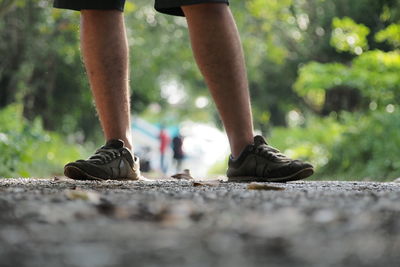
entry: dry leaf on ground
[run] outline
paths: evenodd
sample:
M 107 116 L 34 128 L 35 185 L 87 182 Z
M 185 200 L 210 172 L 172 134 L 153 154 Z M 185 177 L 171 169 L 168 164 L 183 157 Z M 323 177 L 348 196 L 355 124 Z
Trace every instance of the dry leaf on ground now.
M 197 187 L 198 186 L 216 186 L 220 185 L 220 181 L 216 180 L 213 180 L 209 181 L 195 181 L 193 182 L 193 186 Z
M 267 184 L 261 183 L 256 183 L 254 182 L 247 185 L 247 189 L 252 190 L 263 190 L 278 191 L 282 191 L 286 189 L 283 187 L 272 186 Z

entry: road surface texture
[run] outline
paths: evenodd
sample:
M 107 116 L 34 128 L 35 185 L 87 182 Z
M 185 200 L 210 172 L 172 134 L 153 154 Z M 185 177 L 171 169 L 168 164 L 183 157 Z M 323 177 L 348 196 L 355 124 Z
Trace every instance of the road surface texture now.
M 0 266 L 27 266 L 34 267 L 77 266 L 81 267 L 102 266 L 250 266 L 400 266 L 400 183 L 342 182 L 295 182 L 284 184 L 245 184 L 221 182 L 210 182 L 196 183 L 192 181 L 110 182 L 83 181 L 77 182 L 67 179 L 0 179 Z

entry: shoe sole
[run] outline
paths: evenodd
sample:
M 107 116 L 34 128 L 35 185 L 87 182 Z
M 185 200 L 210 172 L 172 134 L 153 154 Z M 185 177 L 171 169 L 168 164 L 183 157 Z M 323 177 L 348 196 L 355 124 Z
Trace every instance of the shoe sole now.
M 64 175 L 68 177 L 69 178 L 76 180 L 94 180 L 98 181 L 115 180 L 125 181 L 126 180 L 140 180 L 140 178 L 136 179 L 114 179 L 116 178 L 110 179 L 106 179 L 98 177 L 93 176 L 78 168 L 73 166 L 69 166 L 64 168 Z
M 314 174 L 314 169 L 312 168 L 307 168 L 299 171 L 291 175 L 284 177 L 275 178 L 261 177 L 248 176 L 238 177 L 228 177 L 228 182 L 241 182 L 245 183 L 252 182 L 274 182 L 283 183 L 292 181 L 301 180 L 306 178 L 309 177 Z

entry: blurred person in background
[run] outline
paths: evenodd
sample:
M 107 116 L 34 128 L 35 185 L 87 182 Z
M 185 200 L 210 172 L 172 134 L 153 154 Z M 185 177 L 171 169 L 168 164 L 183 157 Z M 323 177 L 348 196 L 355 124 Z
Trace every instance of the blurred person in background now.
M 184 138 L 183 137 L 180 132 L 179 130 L 177 134 L 172 141 L 173 157 L 175 168 L 176 173 L 178 173 L 182 171 L 182 163 L 184 158 L 183 143 Z
M 227 175 L 230 181 L 244 182 L 257 181 L 267 181 L 282 182 L 303 179 L 313 174 L 313 165 L 301 161 L 290 159 L 268 144 L 262 136 L 254 136 L 253 123 L 245 62 L 240 37 L 227 0 L 155 0 L 155 10 L 170 15 L 186 17 L 194 57 L 215 102 L 227 134 L 231 150 L 228 166 Z M 81 11 L 81 51 L 99 117 L 107 143 L 99 149 L 90 158 L 69 163 L 64 168 L 65 175 L 73 179 L 95 179 L 99 180 L 114 179 L 140 179 L 139 160 L 133 153 L 130 118 L 128 63 L 129 54 L 123 12 L 125 0 L 98 1 L 94 0 L 54 0 L 54 7 Z
M 168 169 L 168 162 L 167 164 L 166 159 L 165 154 L 166 156 L 167 149 L 171 141 L 169 136 L 164 126 L 161 126 L 159 137 L 160 147 L 159 146 L 160 158 L 160 169 L 163 175 L 164 174 L 165 175 L 167 173 Z

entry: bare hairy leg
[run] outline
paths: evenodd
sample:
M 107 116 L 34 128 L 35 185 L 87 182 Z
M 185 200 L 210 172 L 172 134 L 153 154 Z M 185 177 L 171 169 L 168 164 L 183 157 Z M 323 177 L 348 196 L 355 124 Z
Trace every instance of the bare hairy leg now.
M 106 140 L 115 139 L 122 139 L 127 147 L 132 150 L 132 143 L 130 119 L 129 69 L 128 61 L 129 55 L 123 13 L 117 10 L 81 10 L 81 46 L 83 58 L 100 121 L 103 129 Z
M 213 3 L 211 4 L 200 4 L 183 6 L 182 8 L 187 19 L 192 47 L 196 61 L 214 100 L 227 133 L 233 157 L 238 156 L 246 145 L 253 143 L 253 125 L 247 76 L 241 42 L 235 22 L 228 6 L 222 3 Z

